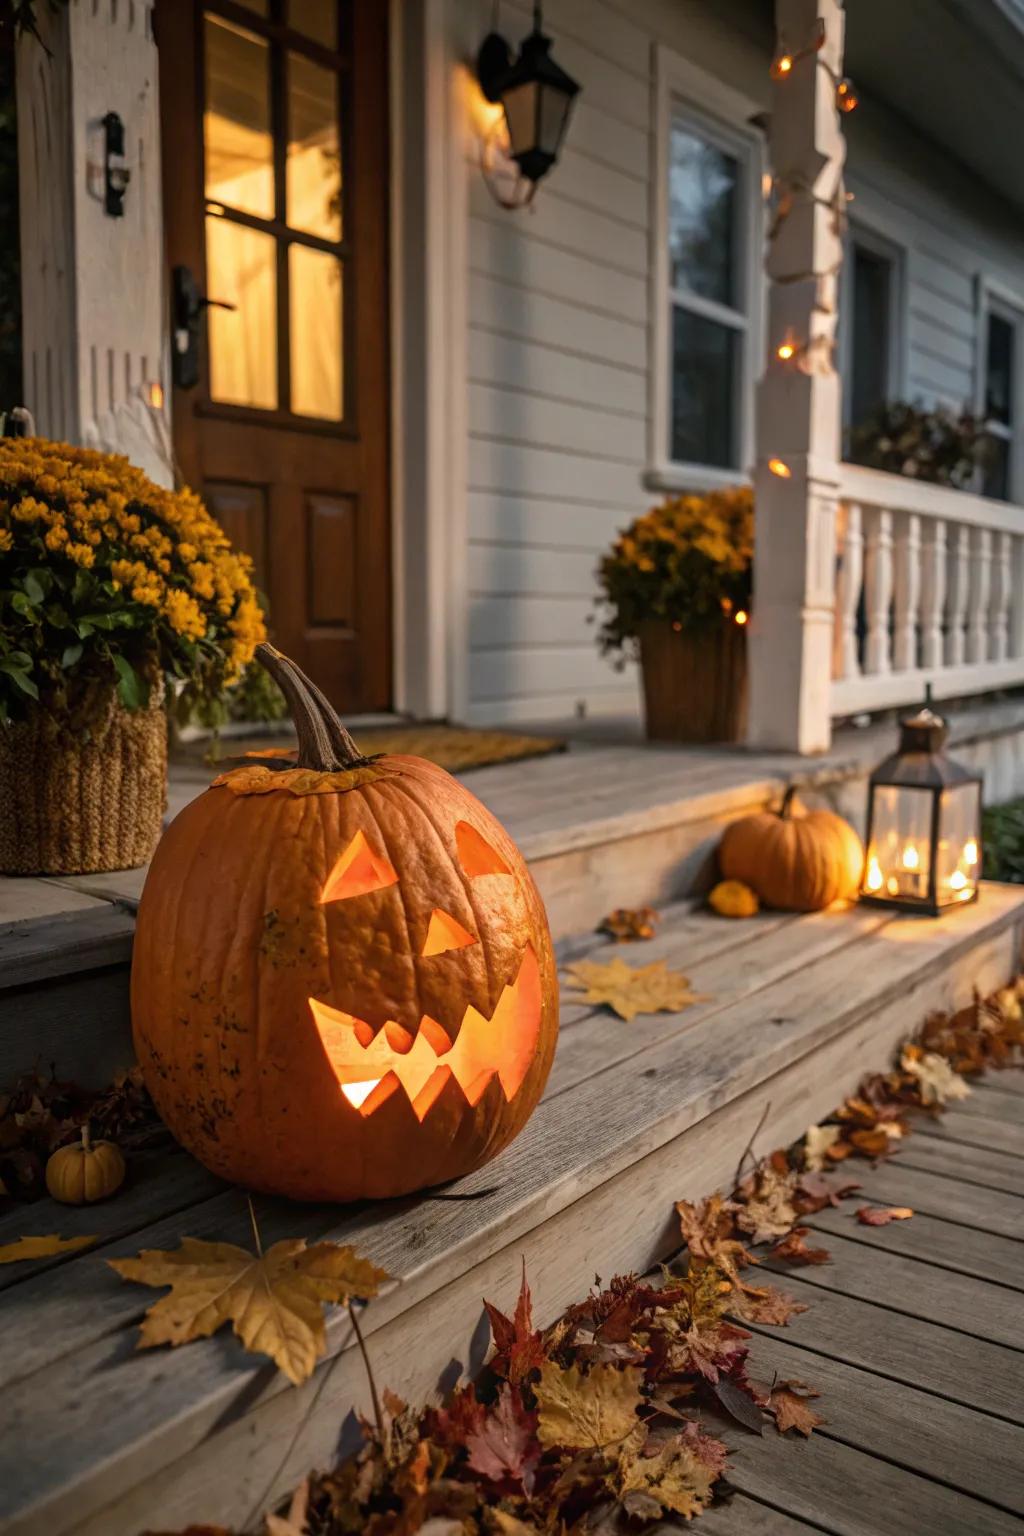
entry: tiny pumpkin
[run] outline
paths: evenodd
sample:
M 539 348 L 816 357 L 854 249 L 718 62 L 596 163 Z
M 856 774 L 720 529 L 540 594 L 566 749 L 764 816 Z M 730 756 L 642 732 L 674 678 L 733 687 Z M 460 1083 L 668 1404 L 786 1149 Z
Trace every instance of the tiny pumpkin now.
M 785 910 L 819 911 L 839 899 L 853 899 L 859 890 L 864 858 L 863 844 L 853 827 L 839 815 L 827 810 L 806 811 L 795 799 L 795 789 L 790 786 L 778 811 L 764 811 L 736 820 L 725 829 L 718 850 L 720 871 L 726 880 L 737 880 L 751 887 L 764 905 Z
M 46 1186 L 51 1196 L 61 1203 L 72 1205 L 92 1204 L 113 1195 L 122 1186 L 126 1171 L 125 1159 L 119 1148 L 109 1141 L 92 1142 L 88 1125 L 83 1123 L 80 1142 L 59 1148 L 48 1159 L 45 1171 Z
M 731 918 L 746 918 L 757 914 L 761 906 L 756 894 L 749 886 L 738 880 L 727 879 L 720 882 L 713 888 L 708 897 L 709 906 L 719 915 Z

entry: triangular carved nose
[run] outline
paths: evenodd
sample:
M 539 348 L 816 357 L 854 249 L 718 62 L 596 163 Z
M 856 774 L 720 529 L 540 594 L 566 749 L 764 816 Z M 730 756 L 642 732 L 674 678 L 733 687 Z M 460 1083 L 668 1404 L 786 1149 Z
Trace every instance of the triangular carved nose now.
M 449 914 L 440 909 L 434 909 L 431 916 L 422 952 L 423 957 L 432 957 L 454 949 L 460 949 L 477 943 L 478 939 L 470 933 Z

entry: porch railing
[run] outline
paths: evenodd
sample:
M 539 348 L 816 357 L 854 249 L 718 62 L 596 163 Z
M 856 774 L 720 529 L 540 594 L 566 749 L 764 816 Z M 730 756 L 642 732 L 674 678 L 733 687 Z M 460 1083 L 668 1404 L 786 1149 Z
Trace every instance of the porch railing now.
M 843 463 L 840 469 L 831 713 L 833 718 L 921 700 L 926 681 L 937 698 L 974 694 L 1024 682 L 1024 507 Z

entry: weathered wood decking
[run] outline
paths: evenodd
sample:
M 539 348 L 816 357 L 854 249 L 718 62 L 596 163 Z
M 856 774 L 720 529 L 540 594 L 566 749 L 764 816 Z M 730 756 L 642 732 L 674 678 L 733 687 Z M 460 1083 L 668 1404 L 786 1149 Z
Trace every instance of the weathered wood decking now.
M 668 915 L 661 935 L 633 956 L 637 964 L 661 957 L 683 968 L 708 1001 L 681 1014 L 622 1021 L 570 1001 L 547 1094 L 520 1139 L 499 1160 L 446 1190 L 382 1206 L 342 1209 L 257 1202 L 264 1240 L 327 1234 L 354 1243 L 395 1277 L 364 1315 L 378 1379 L 414 1400 L 482 1363 L 488 1341 L 479 1301 L 513 1298 L 525 1257 L 539 1317 L 551 1318 L 578 1297 L 594 1274 L 646 1269 L 678 1244 L 671 1202 L 727 1186 L 754 1127 L 764 1117 L 765 1147 L 790 1141 L 820 1117 L 932 1009 L 967 1002 L 974 987 L 993 990 L 1016 970 L 1024 890 L 988 886 L 978 904 L 942 920 L 908 921 L 880 911 L 835 910 L 807 918 L 766 915 L 741 925 L 683 908 Z M 44 1202 L 0 1215 L 0 1243 L 31 1231 L 100 1234 L 98 1247 L 69 1259 L 0 1268 L 0 1527 L 6 1536 L 130 1536 L 152 1525 L 170 1530 L 195 1519 L 232 1525 L 337 1455 L 341 1427 L 353 1406 L 367 1407 L 366 1383 L 345 1313 L 335 1311 L 329 1325 L 329 1358 L 304 1389 L 292 1389 L 269 1365 L 244 1354 L 228 1334 L 172 1352 L 134 1353 L 135 1325 L 153 1296 L 118 1280 L 101 1261 L 146 1247 L 173 1247 L 183 1233 L 247 1244 L 252 1240 L 243 1192 L 221 1186 L 180 1151 L 135 1160 L 131 1186 L 107 1205 L 74 1212 Z M 919 1354 L 946 1372 L 934 1385 L 907 1374 L 906 1383 L 956 1401 L 956 1381 L 974 1382 L 970 1406 L 1007 1420 L 1021 1394 L 1010 1368 L 1017 1293 L 1004 1286 L 999 1332 L 970 1337 L 957 1323 L 958 1306 L 984 1316 L 975 1293 L 988 1295 L 986 1282 L 958 1270 L 899 1255 L 898 1244 L 916 1240 L 898 1229 L 876 1236 L 861 1229 L 833 1239 L 836 1262 L 828 1271 L 792 1280 L 829 1305 L 802 1317 L 784 1339 L 787 1346 L 818 1351 L 811 1329 L 845 1327 L 847 1342 L 834 1353 L 852 1369 L 873 1370 L 866 1351 L 887 1317 L 884 1357 L 908 1373 Z M 1021 1127 L 972 1103 L 948 1116 L 946 1129 L 916 1136 L 905 1169 L 944 1188 L 951 1181 L 936 1159 L 955 1157 L 963 1186 L 981 1172 L 988 1208 L 1000 1211 L 1004 1226 L 1015 1221 Z M 768 1473 L 758 1446 L 745 1447 L 737 1475 L 754 1501 Z M 860 1466 L 865 1456 L 826 1435 L 812 1454 Z M 801 1447 L 777 1447 L 779 1466 L 800 1486 Z M 945 1313 L 936 1286 L 918 1295 L 917 1268 L 942 1278 Z M 909 1287 L 904 1309 L 887 1311 L 873 1299 Z M 756 1513 L 731 1531 L 785 1530 Z M 824 1295 L 831 1276 L 850 1295 Z M 999 1249 L 1000 1275 L 1011 1271 L 1006 1248 Z M 992 1244 L 1013 1244 L 1013 1233 L 991 1235 Z

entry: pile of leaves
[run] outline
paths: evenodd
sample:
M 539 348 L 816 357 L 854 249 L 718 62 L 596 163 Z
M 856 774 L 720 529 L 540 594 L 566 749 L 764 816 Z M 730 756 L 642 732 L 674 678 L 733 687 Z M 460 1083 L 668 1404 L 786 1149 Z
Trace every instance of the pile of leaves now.
M 0 1091 L 0 1200 L 34 1200 L 45 1194 L 45 1164 L 54 1150 L 79 1139 L 83 1123 L 88 1120 L 94 1140 L 106 1139 L 134 1149 L 166 1137 L 137 1066 L 118 1075 L 108 1088 L 100 1092 L 85 1090 L 75 1084 L 35 1071 L 20 1078 L 9 1092 Z

